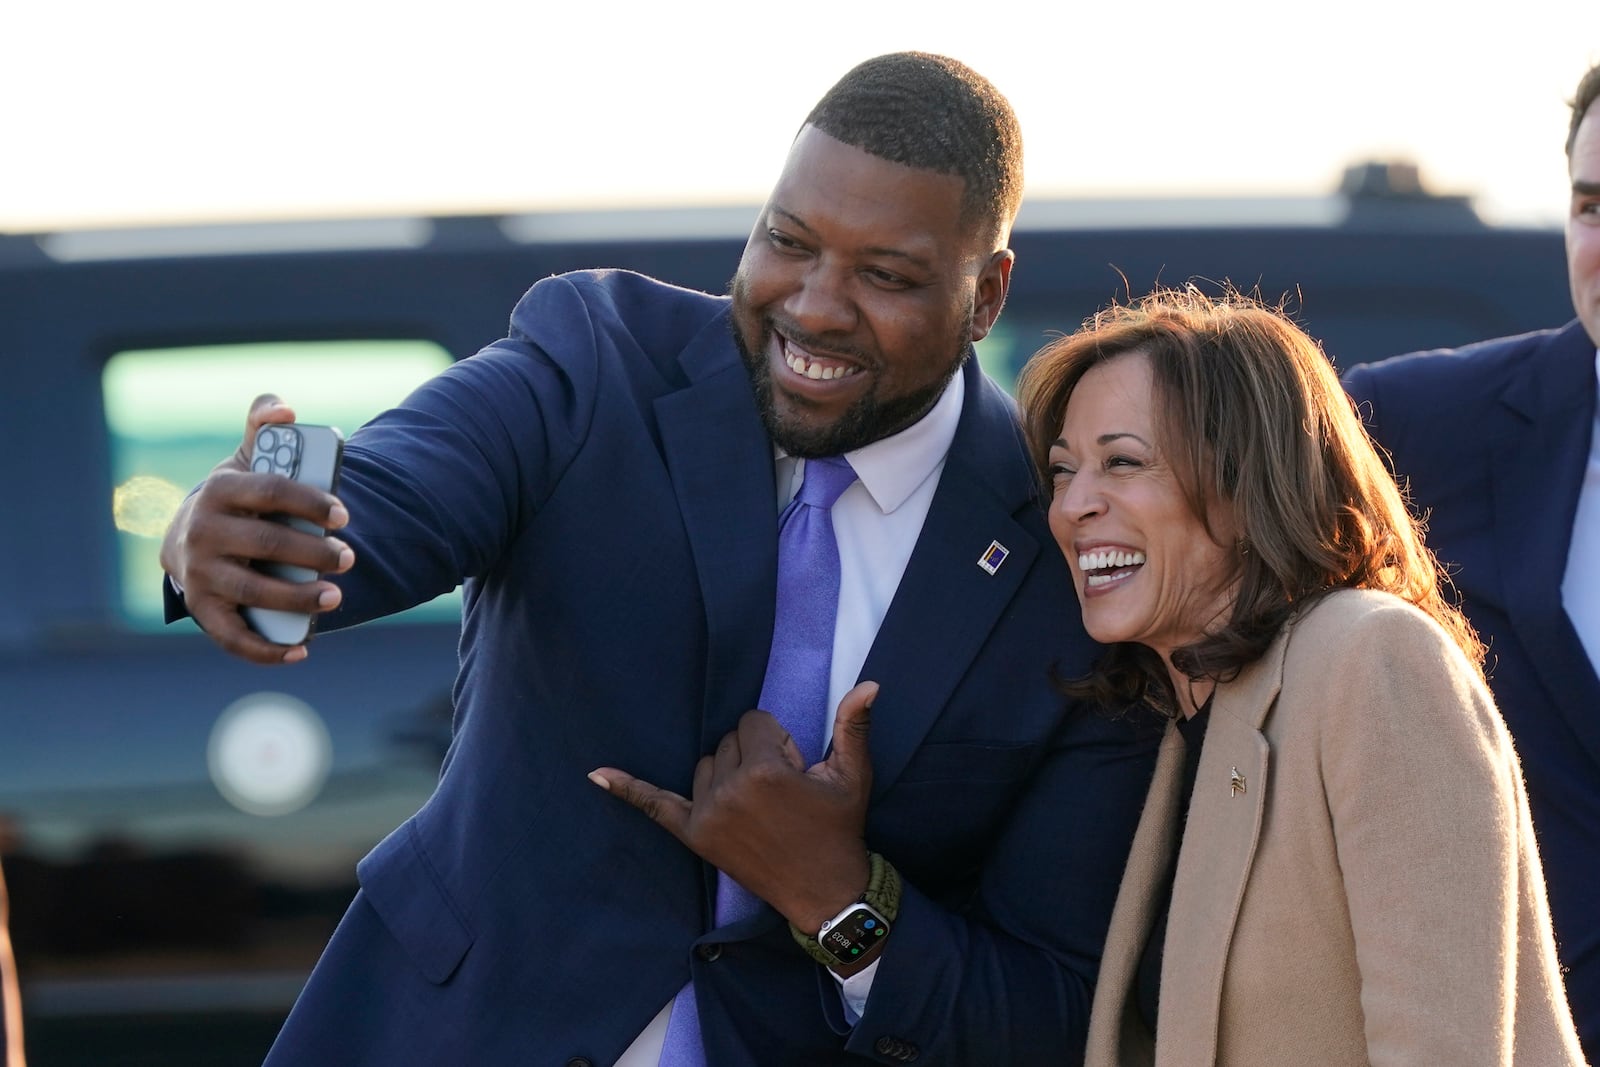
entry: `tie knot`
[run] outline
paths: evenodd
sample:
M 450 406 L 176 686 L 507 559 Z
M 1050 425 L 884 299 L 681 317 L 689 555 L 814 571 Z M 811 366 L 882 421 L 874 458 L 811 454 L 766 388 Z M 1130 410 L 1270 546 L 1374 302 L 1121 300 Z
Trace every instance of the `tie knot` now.
M 796 498 L 799 502 L 825 510 L 831 509 L 841 494 L 857 479 L 857 475 L 843 456 L 806 459 L 802 485 Z

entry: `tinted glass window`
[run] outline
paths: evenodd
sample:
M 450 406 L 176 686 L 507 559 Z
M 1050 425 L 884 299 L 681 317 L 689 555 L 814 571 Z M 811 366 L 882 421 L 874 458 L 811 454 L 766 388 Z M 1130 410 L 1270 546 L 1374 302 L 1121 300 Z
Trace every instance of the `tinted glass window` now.
M 452 362 L 448 352 L 430 341 L 372 340 L 257 343 L 123 351 L 107 362 L 102 380 L 111 449 L 112 500 L 119 554 L 119 601 L 123 618 L 133 628 L 163 631 L 158 552 L 161 535 L 183 496 L 223 457 L 238 447 L 249 403 L 268 386 L 291 403 L 300 421 L 338 426 L 347 434 L 384 409 L 402 400 L 414 387 Z M 453 617 L 459 613 L 459 594 L 450 594 L 395 618 L 402 620 Z

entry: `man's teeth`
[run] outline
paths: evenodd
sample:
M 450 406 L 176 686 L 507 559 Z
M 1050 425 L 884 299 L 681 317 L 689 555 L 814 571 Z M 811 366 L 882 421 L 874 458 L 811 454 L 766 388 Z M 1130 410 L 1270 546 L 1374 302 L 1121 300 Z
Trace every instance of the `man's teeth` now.
M 787 364 L 793 371 L 812 380 L 833 380 L 856 374 L 861 368 L 851 366 L 824 367 L 817 362 L 791 352 L 786 352 L 784 357 Z
M 1079 569 L 1085 573 L 1115 568 L 1121 568 L 1142 565 L 1146 560 L 1144 552 L 1113 550 L 1079 554 Z

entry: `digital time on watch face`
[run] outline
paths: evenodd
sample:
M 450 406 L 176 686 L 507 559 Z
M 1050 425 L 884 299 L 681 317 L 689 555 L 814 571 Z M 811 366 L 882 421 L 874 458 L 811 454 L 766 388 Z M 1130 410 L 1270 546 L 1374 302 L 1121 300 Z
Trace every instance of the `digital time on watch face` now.
M 868 951 L 874 942 L 887 934 L 890 923 L 873 909 L 865 905 L 859 905 L 835 921 L 818 935 L 818 943 L 841 963 L 849 963 L 859 958 Z

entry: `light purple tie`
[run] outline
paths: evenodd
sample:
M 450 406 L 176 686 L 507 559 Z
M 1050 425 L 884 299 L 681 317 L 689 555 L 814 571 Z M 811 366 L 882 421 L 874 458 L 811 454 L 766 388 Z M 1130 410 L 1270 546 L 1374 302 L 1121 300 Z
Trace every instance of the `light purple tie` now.
M 858 476 L 842 456 L 806 460 L 802 487 L 779 519 L 778 573 L 774 634 L 759 707 L 772 713 L 791 735 L 809 766 L 822 758 L 827 721 L 833 640 L 839 597 L 840 565 L 831 512 L 832 506 Z M 702 1067 L 706 1064 L 692 981 L 675 998 L 659 1066 L 664 1067 Z M 762 902 L 719 871 L 715 920 L 718 927 L 755 915 Z

